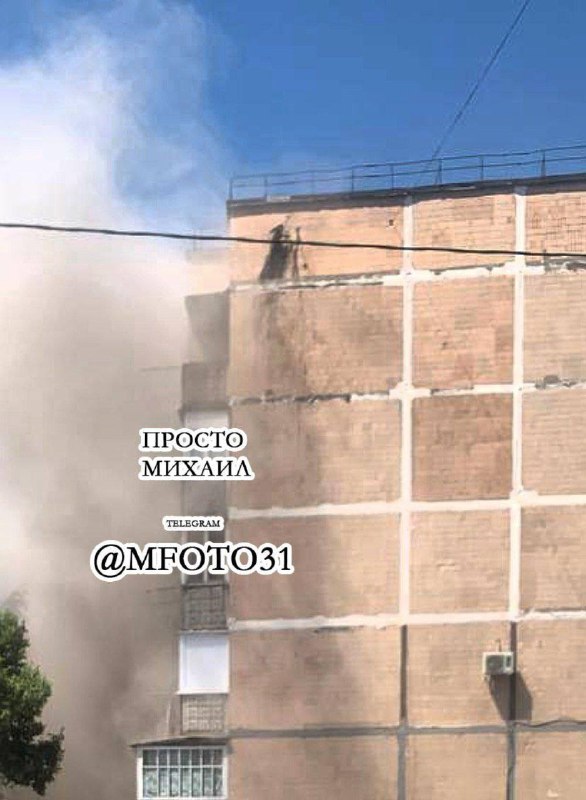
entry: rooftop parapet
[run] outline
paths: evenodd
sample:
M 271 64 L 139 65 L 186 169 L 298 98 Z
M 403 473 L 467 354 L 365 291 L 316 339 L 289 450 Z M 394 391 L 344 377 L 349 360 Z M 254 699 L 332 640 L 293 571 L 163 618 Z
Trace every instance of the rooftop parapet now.
M 286 172 L 269 172 L 231 177 L 229 188 L 229 205 L 237 206 L 239 202 L 260 201 L 289 201 L 294 197 L 307 198 L 333 194 L 342 195 L 378 192 L 439 189 L 448 186 L 519 180 L 537 180 L 586 173 L 586 145 L 512 152 L 451 156 L 425 160 L 361 164 L 335 168 L 320 168 Z

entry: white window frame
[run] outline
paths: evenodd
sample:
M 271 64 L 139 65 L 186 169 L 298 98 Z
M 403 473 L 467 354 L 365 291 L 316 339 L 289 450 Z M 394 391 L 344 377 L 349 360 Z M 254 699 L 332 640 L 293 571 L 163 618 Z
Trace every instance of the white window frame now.
M 170 798 L 176 798 L 179 800 L 227 800 L 228 796 L 228 762 L 226 745 L 224 743 L 215 745 L 187 745 L 179 746 L 175 745 L 171 746 L 158 745 L 150 746 L 142 746 L 137 751 L 137 796 L 138 800 L 167 800 Z M 222 754 L 222 783 L 223 793 L 220 795 L 201 795 L 197 796 L 191 795 L 173 795 L 169 794 L 165 795 L 149 796 L 145 797 L 144 793 L 143 774 L 143 755 L 145 750 L 168 751 L 203 750 L 220 750 Z M 181 792 L 181 772 L 180 774 L 179 792 Z M 178 759 L 180 763 L 181 756 L 179 755 Z M 159 765 L 155 768 L 159 771 Z M 179 762 L 179 770 L 181 766 Z
M 216 694 L 228 694 L 230 679 L 230 640 L 227 631 L 193 632 L 187 631 L 179 634 L 178 646 L 179 650 L 178 695 Z M 189 650 L 188 641 L 194 644 L 194 653 L 199 645 L 202 649 L 204 658 L 206 645 L 212 645 L 222 642 L 222 670 L 223 680 L 217 681 L 216 685 L 191 683 L 188 675 L 189 671 Z

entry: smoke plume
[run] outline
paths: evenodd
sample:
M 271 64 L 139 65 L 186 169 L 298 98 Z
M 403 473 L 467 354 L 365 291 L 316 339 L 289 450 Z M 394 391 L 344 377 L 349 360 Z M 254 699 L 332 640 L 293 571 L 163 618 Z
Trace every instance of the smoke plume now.
M 19 608 L 28 623 L 34 658 L 55 685 L 47 720 L 53 728 L 66 727 L 64 770 L 48 794 L 56 800 L 103 800 L 132 795 L 134 777 L 129 739 L 163 732 L 169 695 L 174 689 L 176 589 L 135 576 L 118 584 L 100 584 L 89 571 L 88 557 L 94 545 L 107 537 L 140 542 L 163 540 L 160 518 L 176 509 L 175 490 L 137 481 L 138 428 L 176 422 L 184 331 L 182 297 L 205 287 L 189 276 L 198 259 L 184 247 L 153 241 L 0 231 L 2 346 L 0 350 L 0 514 L 0 603 Z M 204 107 L 208 34 L 200 17 L 181 2 L 116 2 L 107 12 L 70 19 L 48 28 L 35 55 L 0 65 L 0 101 L 5 119 L 0 134 L 0 220 L 116 227 L 158 227 L 200 231 L 221 226 L 226 161 Z

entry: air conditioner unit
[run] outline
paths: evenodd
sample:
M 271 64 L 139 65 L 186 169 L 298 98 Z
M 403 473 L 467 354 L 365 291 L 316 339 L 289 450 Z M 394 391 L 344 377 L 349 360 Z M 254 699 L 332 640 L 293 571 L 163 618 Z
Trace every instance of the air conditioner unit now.
M 483 653 L 483 673 L 486 677 L 505 676 L 514 674 L 515 670 L 514 659 L 514 654 L 510 651 L 504 651 L 502 652 L 487 652 Z

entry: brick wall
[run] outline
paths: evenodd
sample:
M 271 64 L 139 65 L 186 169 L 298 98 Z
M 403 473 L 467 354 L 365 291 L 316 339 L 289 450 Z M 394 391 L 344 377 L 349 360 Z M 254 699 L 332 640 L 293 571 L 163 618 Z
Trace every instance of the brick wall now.
M 583 794 L 586 783 L 586 761 L 583 756 L 586 749 L 586 732 L 569 734 L 565 733 L 551 733 L 546 736 L 541 736 L 537 733 L 524 733 L 520 735 L 518 749 L 518 772 L 517 795 L 520 800 L 532 800 L 539 797 L 550 798 L 561 798 L 569 800 L 579 800 Z
M 230 235 L 270 239 L 271 231 L 278 225 L 284 225 L 293 239 L 299 234 L 300 239 L 340 242 L 380 243 L 400 246 L 406 243 L 403 213 L 404 197 L 391 195 L 385 199 L 373 200 L 336 201 L 323 208 L 310 201 L 304 206 L 272 202 L 265 213 L 257 208 L 247 213 L 246 207 L 234 210 L 230 218 Z M 439 194 L 417 197 L 412 207 L 413 221 L 413 244 L 420 246 L 491 249 L 515 249 L 515 203 L 513 191 L 492 194 L 470 193 L 456 197 Z M 401 269 L 403 254 L 399 251 L 387 251 L 299 247 L 298 260 L 301 276 L 369 273 Z M 269 246 L 236 244 L 231 249 L 231 272 L 233 281 L 253 281 L 258 278 L 269 250 Z M 437 253 L 413 253 L 414 267 L 434 269 L 498 263 L 503 257 L 471 254 Z
M 399 383 L 402 373 L 402 328 L 401 319 L 402 293 L 400 288 L 376 286 L 339 286 L 321 290 L 305 289 L 282 292 L 236 292 L 231 305 L 231 353 L 230 394 L 237 397 L 257 397 L 267 394 L 275 396 L 347 393 L 355 391 L 385 391 Z
M 425 246 L 483 249 L 514 249 L 515 223 L 514 197 L 512 193 L 475 195 L 460 197 L 441 197 L 419 200 L 414 206 L 414 245 Z M 418 268 L 452 268 L 473 264 L 493 264 L 501 259 L 492 255 L 484 255 L 449 253 L 418 253 L 413 254 L 414 265 Z
M 380 630 L 355 629 L 351 631 L 334 631 L 296 630 L 234 633 L 231 638 L 231 688 L 229 707 L 230 728 L 267 730 L 349 726 L 380 726 L 397 724 L 399 716 L 399 692 L 398 665 L 399 631 L 396 627 Z
M 569 188 L 562 183 L 546 190 L 535 187 L 529 190 L 527 200 L 527 249 L 540 251 L 564 250 L 582 252 L 586 252 L 586 232 L 584 226 L 584 220 L 586 216 L 586 186 L 577 184 Z
M 230 536 L 238 541 L 292 543 L 296 571 L 292 576 L 234 577 L 230 589 L 232 667 L 229 712 L 232 732 L 231 791 L 235 797 L 340 797 L 451 800 L 582 798 L 585 772 L 580 758 L 586 707 L 582 665 L 586 656 L 585 458 L 586 278 L 572 266 L 494 256 L 305 249 L 299 253 L 303 286 L 256 284 L 267 250 L 241 247 L 234 250 L 233 279 L 253 282 L 231 292 L 231 360 L 228 377 L 233 422 L 248 431 L 248 454 L 258 479 L 230 487 Z M 243 206 L 231 220 L 231 232 L 263 237 L 278 223 L 309 238 L 480 248 L 586 250 L 583 220 L 586 190 L 561 186 L 421 194 L 409 200 L 398 196 L 302 206 L 274 203 L 248 214 Z M 482 674 L 482 653 L 511 648 L 517 657 L 517 676 L 486 680 Z
M 229 795 L 232 800 L 248 800 L 267 797 L 271 800 L 397 800 L 396 787 L 396 742 L 386 737 L 343 737 L 337 736 L 328 738 L 315 738 L 260 740 L 235 740 L 232 746 Z
M 269 508 L 273 506 L 312 506 L 324 503 L 345 503 L 392 500 L 399 495 L 400 412 L 398 404 L 378 400 L 350 403 L 339 399 L 328 402 L 257 404 L 234 407 L 231 422 L 247 432 L 249 442 L 245 452 L 257 477 L 254 481 L 235 483 L 230 490 L 231 504 L 241 508 Z M 396 455 L 389 458 L 389 447 Z
M 506 611 L 508 603 L 509 555 L 509 514 L 505 511 L 448 511 L 435 513 L 415 513 L 412 518 L 411 545 L 411 609 L 416 613 L 441 613 L 487 611 Z
M 418 500 L 482 499 L 507 497 L 511 489 L 511 397 L 504 395 L 469 396 L 459 397 L 438 397 L 415 400 L 413 414 L 413 497 Z
M 298 231 L 301 239 L 341 242 L 358 241 L 369 243 L 385 243 L 401 245 L 403 241 L 403 212 L 401 199 L 395 199 L 379 204 L 371 204 L 358 208 L 354 205 L 324 209 L 291 210 L 242 216 L 235 215 L 230 218 L 230 234 L 236 236 L 241 235 L 258 238 L 270 238 L 271 229 L 280 224 L 284 224 L 292 237 L 296 237 Z M 401 263 L 401 252 L 369 250 L 361 251 L 341 249 L 306 248 L 301 247 L 298 254 L 300 272 L 302 276 L 321 274 L 336 275 L 359 272 L 369 273 L 383 271 L 399 267 Z M 268 252 L 268 247 L 261 245 L 240 245 L 236 244 L 231 251 L 232 274 L 233 280 L 257 280 Z
M 523 482 L 526 489 L 546 494 L 578 494 L 586 492 L 586 450 L 583 445 L 586 438 L 586 393 L 582 390 L 549 389 L 524 396 L 523 409 Z
M 481 279 L 423 283 L 416 286 L 414 306 L 414 340 L 413 365 L 415 385 L 437 389 L 469 387 L 481 384 L 499 384 L 510 383 L 512 379 L 513 317 L 513 283 L 511 278 L 504 277 L 491 280 Z
M 564 719 L 583 720 L 586 716 L 586 683 L 583 678 L 583 665 L 586 654 L 586 620 L 528 621 L 520 625 L 519 642 L 519 671 L 527 688 L 527 693 L 530 700 L 529 718 L 536 723 Z
M 231 541 L 246 541 L 258 545 L 269 542 L 279 545 L 291 542 L 295 555 L 295 571 L 293 575 L 245 576 L 231 576 L 231 616 L 240 620 L 270 618 L 342 617 L 359 611 L 363 614 L 395 613 L 398 609 L 399 559 L 399 515 L 377 515 L 367 520 L 361 516 L 338 516 L 324 515 L 313 517 L 231 521 L 229 534 Z
M 525 380 L 531 382 L 541 382 L 546 378 L 568 381 L 583 381 L 586 377 L 586 327 L 584 323 L 584 309 L 586 305 L 586 275 L 566 272 L 527 277 L 525 286 L 526 306 L 526 320 L 524 336 L 524 358 Z
M 525 610 L 578 609 L 586 607 L 586 564 L 583 533 L 586 528 L 586 509 L 581 506 L 556 507 L 524 509 L 522 517 L 521 604 Z
M 409 629 L 409 663 L 408 667 L 409 699 L 408 713 L 410 722 L 416 726 L 449 726 L 500 723 L 507 708 L 509 688 L 507 683 L 497 687 L 496 697 L 491 685 L 481 678 L 482 652 L 508 648 L 509 639 L 507 623 L 472 623 L 448 626 L 443 625 L 415 626 Z
M 506 768 L 506 740 L 503 735 L 486 734 L 472 737 L 460 735 L 444 735 L 440 737 L 417 736 L 410 739 L 407 754 L 407 800 L 446 800 L 450 798 L 473 798 L 477 800 L 506 800 L 506 786 L 502 779 Z

